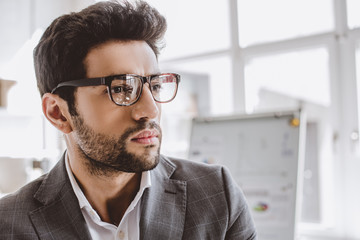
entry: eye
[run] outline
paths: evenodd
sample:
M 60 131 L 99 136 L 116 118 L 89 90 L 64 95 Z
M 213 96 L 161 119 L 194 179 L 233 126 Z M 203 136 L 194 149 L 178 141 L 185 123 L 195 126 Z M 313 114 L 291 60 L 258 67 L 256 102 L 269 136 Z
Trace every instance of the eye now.
M 125 94 L 131 94 L 133 91 L 133 87 L 129 85 L 119 85 L 117 86 L 112 86 L 111 89 L 111 93 L 114 94 L 124 93 Z
M 162 84 L 160 83 L 153 83 L 151 86 L 151 90 L 154 92 L 159 92 L 162 88 Z

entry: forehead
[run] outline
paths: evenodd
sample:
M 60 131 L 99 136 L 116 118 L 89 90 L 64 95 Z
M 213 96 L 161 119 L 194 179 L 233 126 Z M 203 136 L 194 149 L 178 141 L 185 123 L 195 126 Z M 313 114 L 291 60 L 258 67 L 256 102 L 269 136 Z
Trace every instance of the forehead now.
M 160 72 L 155 54 L 149 45 L 144 41 L 109 41 L 97 46 L 89 51 L 84 61 L 87 77 L 89 78 L 106 76 L 118 74 L 125 74 L 130 73 L 144 76 Z

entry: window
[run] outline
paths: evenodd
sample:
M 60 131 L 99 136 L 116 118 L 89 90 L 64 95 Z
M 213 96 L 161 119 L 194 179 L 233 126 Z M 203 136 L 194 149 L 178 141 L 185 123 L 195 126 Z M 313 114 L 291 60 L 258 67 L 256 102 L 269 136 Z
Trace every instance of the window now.
M 346 1 L 347 5 L 347 10 L 348 22 L 348 26 L 349 28 L 353 28 L 360 27 L 360 18 L 359 11 L 358 11 L 360 8 L 360 1 L 356 0 L 348 0 Z
M 175 58 L 226 49 L 230 46 L 230 35 L 228 1 L 218 0 L 170 0 L 152 0 L 148 1 L 158 8 L 160 12 L 166 16 L 168 23 L 168 28 L 166 36 L 166 49 L 160 57 L 163 59 Z
M 275 41 L 321 33 L 333 30 L 333 5 L 331 0 L 274 0 L 270 1 L 264 0 L 238 0 L 238 15 L 240 47 L 244 47 L 255 44 Z
M 246 109 L 248 113 L 252 112 L 256 109 L 273 109 L 280 108 L 287 109 L 293 107 L 300 107 L 300 102 L 308 102 L 325 106 L 329 106 L 330 102 L 329 69 L 328 65 L 329 59 L 326 48 L 316 48 L 305 50 L 265 56 L 250 59 L 245 66 L 245 79 Z

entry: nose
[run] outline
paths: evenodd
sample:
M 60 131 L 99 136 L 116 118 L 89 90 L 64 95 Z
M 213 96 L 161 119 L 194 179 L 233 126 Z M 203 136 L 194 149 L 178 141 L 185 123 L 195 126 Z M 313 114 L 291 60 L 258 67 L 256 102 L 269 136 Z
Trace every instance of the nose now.
M 155 119 L 159 117 L 160 111 L 159 104 L 155 102 L 153 98 L 150 90 L 147 83 L 146 82 L 143 87 L 142 93 L 138 102 L 133 105 L 132 114 L 133 119 L 137 121 L 147 119 Z

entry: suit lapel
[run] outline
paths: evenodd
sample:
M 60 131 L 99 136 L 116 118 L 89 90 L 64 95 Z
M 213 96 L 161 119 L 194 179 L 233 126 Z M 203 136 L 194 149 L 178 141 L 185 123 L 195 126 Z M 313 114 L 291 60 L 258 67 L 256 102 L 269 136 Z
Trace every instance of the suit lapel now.
M 150 239 L 170 239 L 174 240 L 183 238 L 182 237 L 184 226 L 186 207 L 186 182 L 170 179 L 171 176 L 175 170 L 175 166 L 162 157 L 162 158 L 158 166 L 153 170 L 151 175 L 152 181 L 152 186 L 145 191 L 141 201 L 140 237 L 141 240 Z
M 45 178 L 43 182 L 34 196 L 43 205 L 29 214 L 32 222 L 41 240 L 50 239 L 54 240 L 57 239 L 91 239 L 89 232 L 79 206 L 78 201 L 74 193 L 67 175 L 63 156 L 56 166 L 49 173 Z

